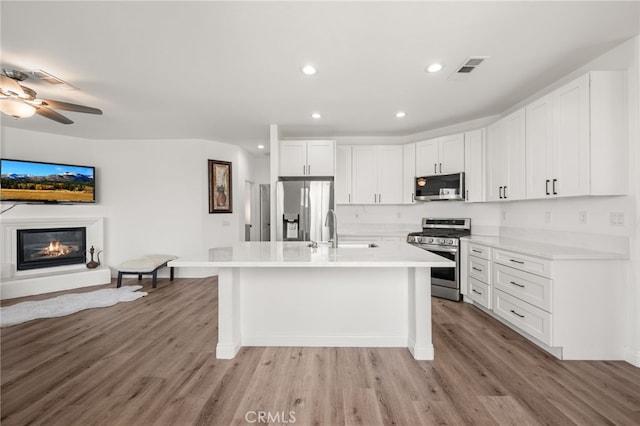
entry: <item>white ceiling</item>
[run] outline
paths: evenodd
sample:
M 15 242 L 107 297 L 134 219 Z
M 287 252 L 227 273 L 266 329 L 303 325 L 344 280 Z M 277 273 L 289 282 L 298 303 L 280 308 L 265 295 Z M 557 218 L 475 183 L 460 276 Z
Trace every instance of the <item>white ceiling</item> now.
M 66 91 L 31 79 L 25 83 L 42 97 L 102 108 L 103 116 L 60 111 L 76 122 L 66 126 L 39 116 L 18 121 L 2 116 L 2 125 L 85 138 L 110 139 L 196 138 L 235 143 L 255 153 L 257 143 L 268 143 L 269 124 L 278 124 L 286 137 L 351 136 L 395 136 L 406 135 L 499 113 L 639 32 L 639 1 L 611 2 L 453 2 L 187 2 L 155 1 L 129 2 L 23 2 L 1 1 L 1 65 L 21 69 L 43 69 L 80 88 Z M 467 57 L 478 55 L 491 57 L 464 82 L 446 79 Z M 446 68 L 436 75 L 423 72 L 426 65 L 435 60 L 444 62 Z M 315 64 L 319 71 L 313 78 L 300 73 L 301 66 L 309 62 Z M 397 110 L 407 111 L 405 119 L 394 118 Z M 323 113 L 321 121 L 310 118 L 314 111 Z

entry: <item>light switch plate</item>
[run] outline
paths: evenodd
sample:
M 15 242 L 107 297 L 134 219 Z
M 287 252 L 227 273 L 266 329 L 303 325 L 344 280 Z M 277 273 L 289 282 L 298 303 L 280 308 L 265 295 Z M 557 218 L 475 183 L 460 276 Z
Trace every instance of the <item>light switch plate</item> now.
M 587 212 L 585 211 L 580 211 L 578 217 L 580 225 L 581 224 L 586 224 L 588 221 Z

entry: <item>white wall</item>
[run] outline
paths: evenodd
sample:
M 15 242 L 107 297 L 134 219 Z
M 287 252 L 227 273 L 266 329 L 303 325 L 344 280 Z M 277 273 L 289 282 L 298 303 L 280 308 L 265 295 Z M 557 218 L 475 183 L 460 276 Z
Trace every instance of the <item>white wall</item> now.
M 56 162 L 96 166 L 96 205 L 18 205 L 1 217 L 42 217 L 105 216 L 105 236 L 104 259 L 108 265 L 115 265 L 128 258 L 151 253 L 167 253 L 183 256 L 203 254 L 208 247 L 227 246 L 244 238 L 244 181 L 253 179 L 252 156 L 234 145 L 202 140 L 90 140 L 2 127 L 2 157 L 28 160 Z M 232 162 L 233 214 L 208 214 L 208 158 Z M 186 270 L 177 270 L 178 276 L 185 276 Z M 2 209 L 9 206 L 4 202 Z

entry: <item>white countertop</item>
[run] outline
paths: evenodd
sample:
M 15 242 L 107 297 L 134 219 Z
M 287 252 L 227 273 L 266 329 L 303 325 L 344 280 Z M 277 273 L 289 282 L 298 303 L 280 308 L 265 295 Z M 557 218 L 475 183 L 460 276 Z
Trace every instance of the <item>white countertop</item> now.
M 387 242 L 383 241 L 374 243 L 379 247 L 369 248 L 339 247 L 338 249 L 323 246 L 314 249 L 309 247 L 309 242 L 243 242 L 230 247 L 215 248 L 209 249 L 207 255 L 179 258 L 168 263 L 168 265 L 174 267 L 330 267 L 455 267 L 455 262 L 403 242 Z
M 466 237 L 462 237 L 461 240 L 482 244 L 490 247 L 517 252 L 518 253 L 554 260 L 621 260 L 629 258 L 624 253 L 597 251 L 575 247 L 562 246 L 501 237 L 493 236 L 479 236 L 473 235 Z

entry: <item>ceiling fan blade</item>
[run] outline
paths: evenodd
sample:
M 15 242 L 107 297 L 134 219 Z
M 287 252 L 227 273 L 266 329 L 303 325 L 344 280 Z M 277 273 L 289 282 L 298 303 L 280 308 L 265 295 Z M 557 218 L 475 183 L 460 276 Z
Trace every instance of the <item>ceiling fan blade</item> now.
M 73 121 L 46 106 L 42 105 L 36 108 L 36 113 L 45 117 L 64 124 L 72 124 Z
M 43 104 L 51 108 L 71 111 L 78 112 L 94 114 L 102 114 L 102 111 L 100 109 L 91 107 L 59 101 L 44 99 L 42 99 Z

